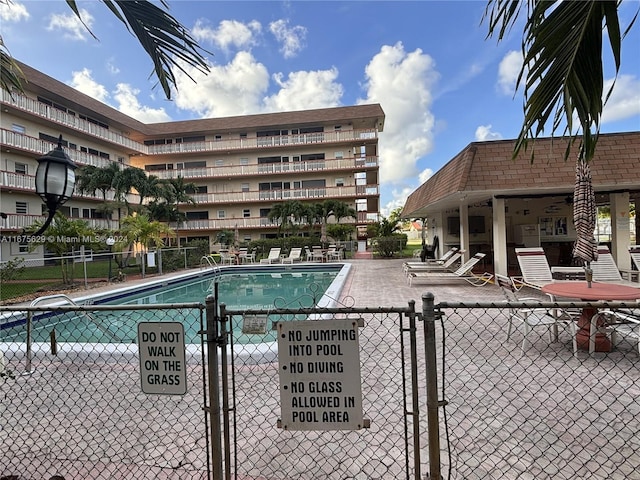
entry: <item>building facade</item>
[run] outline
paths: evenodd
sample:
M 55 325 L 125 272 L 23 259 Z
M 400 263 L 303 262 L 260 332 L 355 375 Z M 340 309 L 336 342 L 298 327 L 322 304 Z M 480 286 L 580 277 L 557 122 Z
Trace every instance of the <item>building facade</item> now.
M 238 231 L 241 242 L 276 236 L 278 225 L 268 219 L 269 212 L 277 202 L 297 200 L 303 203 L 320 203 L 328 199 L 341 200 L 357 211 L 357 217 L 340 220 L 355 226 L 357 231 L 364 231 L 368 223 L 378 220 L 380 206 L 378 140 L 384 126 L 384 113 L 379 104 L 149 124 L 144 124 L 26 65 L 20 64 L 27 79 L 24 93 L 2 91 L 0 190 L 2 203 L 1 234 L 6 235 L 18 233 L 38 220 L 44 219 L 44 205 L 35 192 L 36 159 L 56 147 L 61 134 L 65 151 L 76 164 L 103 167 L 116 162 L 121 169 L 132 165 L 162 179 L 181 178 L 197 187 L 190 194 L 194 201 L 180 205 L 180 211 L 186 214 L 186 220 L 178 224 L 178 237 L 183 241 L 194 238 L 208 238 L 212 244 L 220 230 Z M 93 227 L 117 231 L 116 213 L 107 219 L 101 212 L 102 193 L 81 194 L 76 193 L 60 210 L 68 217 L 86 219 Z M 27 252 L 26 245 L 2 246 L 2 260 Z M 114 191 L 107 191 L 106 201 L 114 200 Z M 140 200 L 133 195 L 127 200 L 135 205 Z

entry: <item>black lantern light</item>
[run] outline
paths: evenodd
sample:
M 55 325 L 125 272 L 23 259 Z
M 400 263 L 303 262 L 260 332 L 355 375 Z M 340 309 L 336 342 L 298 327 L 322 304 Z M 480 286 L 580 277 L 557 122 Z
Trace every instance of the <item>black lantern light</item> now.
M 58 208 L 72 197 L 75 185 L 75 172 L 76 166 L 64 151 L 62 147 L 62 135 L 60 135 L 57 148 L 49 152 L 44 156 L 37 159 L 39 163 L 37 168 L 35 181 L 36 187 L 36 193 L 38 193 L 46 205 L 48 210 L 48 217 L 42 227 L 32 236 L 37 236 L 46 230 L 51 222 Z

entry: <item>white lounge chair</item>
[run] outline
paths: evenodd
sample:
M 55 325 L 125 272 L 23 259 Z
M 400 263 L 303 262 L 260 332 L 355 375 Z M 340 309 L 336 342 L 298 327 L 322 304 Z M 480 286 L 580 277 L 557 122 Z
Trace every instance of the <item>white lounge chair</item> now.
M 479 261 L 486 256 L 484 253 L 477 253 L 454 272 L 412 272 L 407 276 L 410 287 L 417 279 L 427 280 L 432 283 L 439 283 L 446 282 L 450 280 L 463 280 L 475 286 L 481 286 L 490 282 L 493 278 L 493 274 L 486 272 L 481 275 L 472 274 L 472 270 Z
M 262 264 L 270 264 L 279 262 L 280 258 L 280 256 L 281 248 L 271 248 L 268 257 L 261 259 L 260 262 Z
M 539 247 L 526 247 L 515 249 L 518 262 L 522 276 L 516 276 L 512 277 L 514 284 L 518 290 L 525 286 L 538 290 L 547 284 L 565 281 L 568 280 L 558 280 L 553 278 L 553 269 L 550 267 L 543 248 Z M 581 275 L 585 270 L 581 267 L 558 267 L 557 271 L 568 278 L 575 277 Z
M 441 271 L 445 272 L 448 271 L 452 272 L 458 267 L 454 267 L 461 259 L 464 251 L 458 251 L 451 255 L 443 264 L 428 262 L 405 262 L 403 265 L 403 270 L 406 276 L 407 275 L 412 272 L 418 272 Z
M 302 259 L 302 248 L 297 248 L 297 247 L 291 249 L 289 255 L 286 257 L 282 257 L 281 259 L 281 263 L 291 263 L 291 264 Z
M 598 245 L 598 260 L 591 262 L 591 268 L 593 271 L 593 281 L 626 285 L 640 288 L 640 283 L 631 281 L 628 279 L 635 277 L 637 278 L 639 272 L 628 270 L 620 270 L 617 265 L 609 249 L 606 245 Z M 627 279 L 623 278 L 623 275 L 627 277 Z

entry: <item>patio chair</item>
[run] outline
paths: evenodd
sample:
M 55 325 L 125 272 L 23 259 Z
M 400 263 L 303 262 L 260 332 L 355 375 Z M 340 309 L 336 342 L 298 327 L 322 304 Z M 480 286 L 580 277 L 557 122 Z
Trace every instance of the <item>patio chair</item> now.
M 632 262 L 635 266 L 638 272 L 639 271 L 640 273 L 640 245 L 634 245 L 629 247 L 629 250 Z
M 219 252 L 220 256 L 220 263 L 223 265 L 227 264 L 228 265 L 232 265 L 236 264 L 236 256 L 231 254 L 227 251 L 222 250 Z
M 241 263 L 255 263 L 256 257 L 256 253 L 255 249 L 254 249 L 250 251 L 247 249 L 243 250 L 242 248 L 239 257 Z
M 486 256 L 484 253 L 478 253 L 453 272 L 411 272 L 407 277 L 410 286 L 418 279 L 424 279 L 436 283 L 446 282 L 450 280 L 463 280 L 475 286 L 483 286 L 490 282 L 493 278 L 493 274 L 486 272 L 481 275 L 472 274 L 472 270 L 479 261 Z
M 637 300 L 638 308 L 634 309 L 600 310 L 592 317 L 590 326 L 589 347 L 589 355 L 595 351 L 596 343 L 596 334 L 603 333 L 610 336 L 611 344 L 615 346 L 617 342 L 618 335 L 630 338 L 637 342 L 638 353 L 640 356 L 640 300 Z
M 523 355 L 527 347 L 527 339 L 529 334 L 537 327 L 543 327 L 548 329 L 550 342 L 557 341 L 558 326 L 568 328 L 572 337 L 573 354 L 577 357 L 576 323 L 577 317 L 569 312 L 561 309 L 548 310 L 544 308 L 516 307 L 509 307 L 507 335 L 507 341 L 510 340 L 514 322 L 523 326 L 523 338 L 521 348 L 521 355 Z M 518 303 L 530 301 L 540 302 L 540 298 L 518 298 L 517 293 L 518 290 L 513 279 L 503 275 L 495 274 L 495 282 L 500 288 L 508 303 Z
M 636 287 L 640 287 L 640 283 L 629 280 L 634 277 L 638 277 L 639 272 L 628 270 L 620 270 L 617 265 L 609 249 L 606 245 L 598 245 L 598 260 L 591 262 L 591 267 L 593 271 L 593 281 L 609 283 L 613 283 L 627 285 Z M 622 277 L 626 275 L 626 279 Z
M 340 261 L 342 258 L 342 254 L 340 250 L 334 245 L 330 245 L 328 249 L 325 253 L 325 257 L 327 261 L 327 262 L 336 261 Z
M 513 276 L 514 285 L 519 290 L 524 286 L 539 290 L 546 284 L 560 282 L 579 277 L 584 270 L 582 267 L 562 267 L 560 268 L 550 267 L 543 248 L 539 247 L 524 247 L 522 248 L 515 248 L 516 255 L 522 276 Z M 555 268 L 558 274 L 562 274 L 567 280 L 562 280 L 554 279 L 553 273 Z
M 453 272 L 457 267 L 453 266 L 461 261 L 464 250 L 461 251 L 458 251 L 451 255 L 448 260 L 441 264 L 429 262 L 407 262 L 403 263 L 403 270 L 406 276 L 407 275 L 412 272 L 418 272 L 441 271 L 445 272 L 448 271 Z
M 267 257 L 260 260 L 261 265 L 262 264 L 269 264 L 276 263 L 280 261 L 280 256 L 281 248 L 271 248 L 269 253 Z
M 310 253 L 310 258 L 307 258 L 311 261 L 319 262 L 323 262 L 325 258 L 324 253 L 321 246 L 313 246 Z
M 286 257 L 282 257 L 281 259 L 281 263 L 288 263 L 292 264 L 297 261 L 301 261 L 302 257 L 302 248 L 297 248 L 297 247 L 291 249 L 289 255 Z

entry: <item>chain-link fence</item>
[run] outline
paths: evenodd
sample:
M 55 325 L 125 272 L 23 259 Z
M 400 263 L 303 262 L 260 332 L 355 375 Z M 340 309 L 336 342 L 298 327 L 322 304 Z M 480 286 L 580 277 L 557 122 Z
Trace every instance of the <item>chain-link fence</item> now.
M 65 479 L 209 479 L 208 430 L 203 407 L 206 403 L 203 357 L 199 334 L 203 329 L 203 306 L 195 304 L 170 306 L 84 307 L 75 306 L 31 308 L 25 312 L 4 310 L 0 348 L 2 376 L 0 380 L 0 477 L 24 480 L 43 480 L 58 475 Z M 167 377 L 142 378 L 136 338 L 139 324 L 151 324 L 155 322 L 181 322 L 187 339 L 184 377 L 187 383 L 185 395 L 146 394 L 141 389 L 142 380 L 157 384 L 167 383 Z M 163 362 L 162 354 L 172 351 L 157 352 Z
M 507 340 L 512 309 L 586 307 L 617 309 L 628 307 L 620 303 L 603 304 L 534 302 L 510 303 L 438 303 L 428 294 L 416 313 L 414 307 L 309 309 L 301 308 L 231 311 L 208 300 L 206 308 L 199 304 L 126 306 L 3 307 L 0 334 L 0 477 L 35 480 L 60 475 L 63 479 L 197 478 L 236 479 L 514 479 L 640 479 L 640 359 L 637 336 L 620 337 L 611 352 L 573 352 L 572 331 L 533 327 L 529 332 L 516 322 Z M 305 394 L 290 404 L 283 404 L 283 369 L 292 364 L 283 362 L 278 337 L 282 323 L 336 325 L 346 318 L 358 327 L 357 374 L 345 379 L 341 370 L 350 368 L 333 338 L 310 336 L 307 349 L 286 350 L 304 363 L 313 361 L 318 383 L 306 383 Z M 145 388 L 167 379 L 146 376 L 148 367 L 139 352 L 171 357 L 174 351 L 141 345 L 140 331 L 164 323 L 184 325 L 186 393 L 167 394 L 145 393 Z M 289 428 L 288 410 L 323 413 L 311 402 L 330 401 L 337 412 L 349 410 L 349 392 L 359 382 L 362 418 L 356 428 Z M 180 373 L 169 364 L 169 375 Z
M 452 478 L 471 479 L 616 479 L 621 480 L 640 479 L 640 357 L 638 353 L 638 337 L 621 337 L 611 352 L 590 353 L 580 350 L 574 357 L 571 331 L 559 329 L 557 339 L 547 324 L 529 329 L 523 351 L 524 325 L 515 323 L 511 335 L 507 340 L 511 308 L 530 309 L 535 304 L 446 303 L 436 304 L 433 311 L 437 335 L 439 386 L 439 401 L 445 405 L 440 412 L 440 432 L 442 440 L 442 471 L 450 473 Z M 536 305 L 553 313 L 556 306 L 581 309 L 593 304 L 544 302 Z M 601 308 L 628 308 L 627 304 L 601 304 Z

